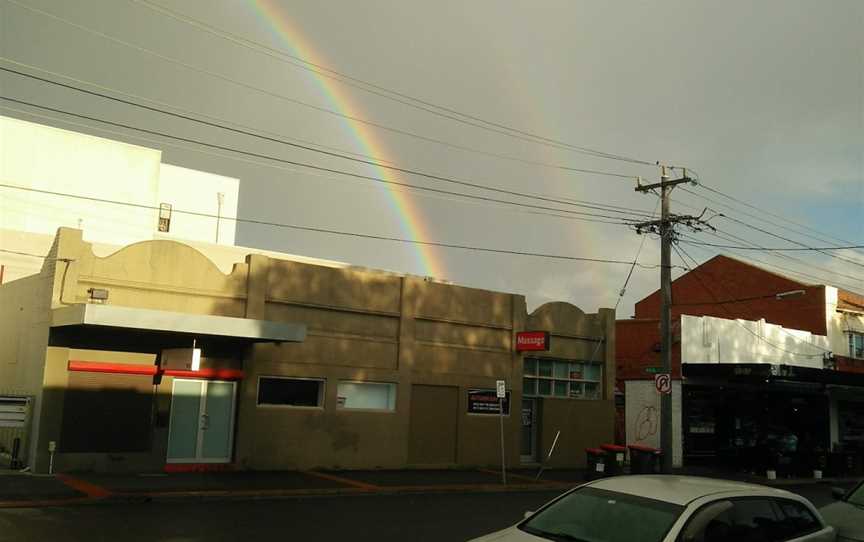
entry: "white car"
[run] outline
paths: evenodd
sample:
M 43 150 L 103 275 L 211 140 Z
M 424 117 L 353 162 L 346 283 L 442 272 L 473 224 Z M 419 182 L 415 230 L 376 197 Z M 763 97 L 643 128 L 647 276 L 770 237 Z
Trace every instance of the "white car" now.
M 838 534 L 837 538 L 838 542 L 864 542 L 864 480 L 859 485 L 850 491 L 846 492 L 839 488 L 834 488 L 833 492 L 838 501 L 823 507 L 819 510 L 825 521 L 836 529 Z
M 537 542 L 541 540 L 572 542 L 723 542 L 835 541 L 835 529 L 826 525 L 819 513 L 807 499 L 787 491 L 751 484 L 705 478 L 667 475 L 609 477 L 585 484 L 565 493 L 535 512 L 527 512 L 525 520 L 507 529 L 478 538 L 472 542 Z

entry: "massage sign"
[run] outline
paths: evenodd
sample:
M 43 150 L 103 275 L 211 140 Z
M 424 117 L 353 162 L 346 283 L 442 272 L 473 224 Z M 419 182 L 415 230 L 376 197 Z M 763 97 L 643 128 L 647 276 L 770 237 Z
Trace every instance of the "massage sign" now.
M 516 338 L 516 349 L 518 352 L 531 351 L 548 351 L 550 348 L 550 336 L 548 332 L 542 331 L 526 331 L 524 332 L 518 332 Z

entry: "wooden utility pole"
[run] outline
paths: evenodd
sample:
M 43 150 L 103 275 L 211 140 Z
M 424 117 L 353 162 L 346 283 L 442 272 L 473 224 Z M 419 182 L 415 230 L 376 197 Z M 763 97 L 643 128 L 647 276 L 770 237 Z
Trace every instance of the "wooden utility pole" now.
M 642 223 L 636 226 L 639 233 L 645 230 L 659 233 L 661 240 L 661 286 L 660 290 L 661 300 L 660 323 L 662 373 L 672 376 L 672 344 L 671 307 L 672 303 L 671 280 L 671 252 L 674 233 L 674 223 L 678 221 L 692 221 L 695 217 L 671 217 L 670 212 L 670 197 L 672 189 L 675 185 L 694 182 L 685 173 L 681 179 L 669 180 L 666 166 L 661 165 L 661 175 L 659 183 L 648 185 L 637 185 L 636 191 L 645 192 L 660 188 L 661 208 L 661 220 Z M 661 394 L 660 423 L 661 472 L 668 474 L 672 472 L 673 452 L 672 393 Z

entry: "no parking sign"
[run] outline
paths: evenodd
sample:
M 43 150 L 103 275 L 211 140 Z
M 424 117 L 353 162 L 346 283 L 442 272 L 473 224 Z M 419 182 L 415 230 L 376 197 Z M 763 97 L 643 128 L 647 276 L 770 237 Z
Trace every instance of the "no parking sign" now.
M 672 390 L 672 386 L 671 375 L 668 373 L 655 374 L 655 388 L 659 394 L 670 394 Z

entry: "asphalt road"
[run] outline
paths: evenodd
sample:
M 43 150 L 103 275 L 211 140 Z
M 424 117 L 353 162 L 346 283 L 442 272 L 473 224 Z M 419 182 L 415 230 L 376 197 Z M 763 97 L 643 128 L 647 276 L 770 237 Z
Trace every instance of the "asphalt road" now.
M 0 510 L 0 542 L 137 541 L 182 542 L 259 541 L 343 541 L 352 540 L 425 542 L 462 541 L 505 527 L 520 520 L 524 511 L 534 509 L 558 493 L 554 492 L 532 493 L 449 494 L 385 496 L 318 497 L 277 500 L 111 504 L 58 508 Z M 826 483 L 788 488 L 809 498 L 818 507 L 831 501 L 830 488 Z

